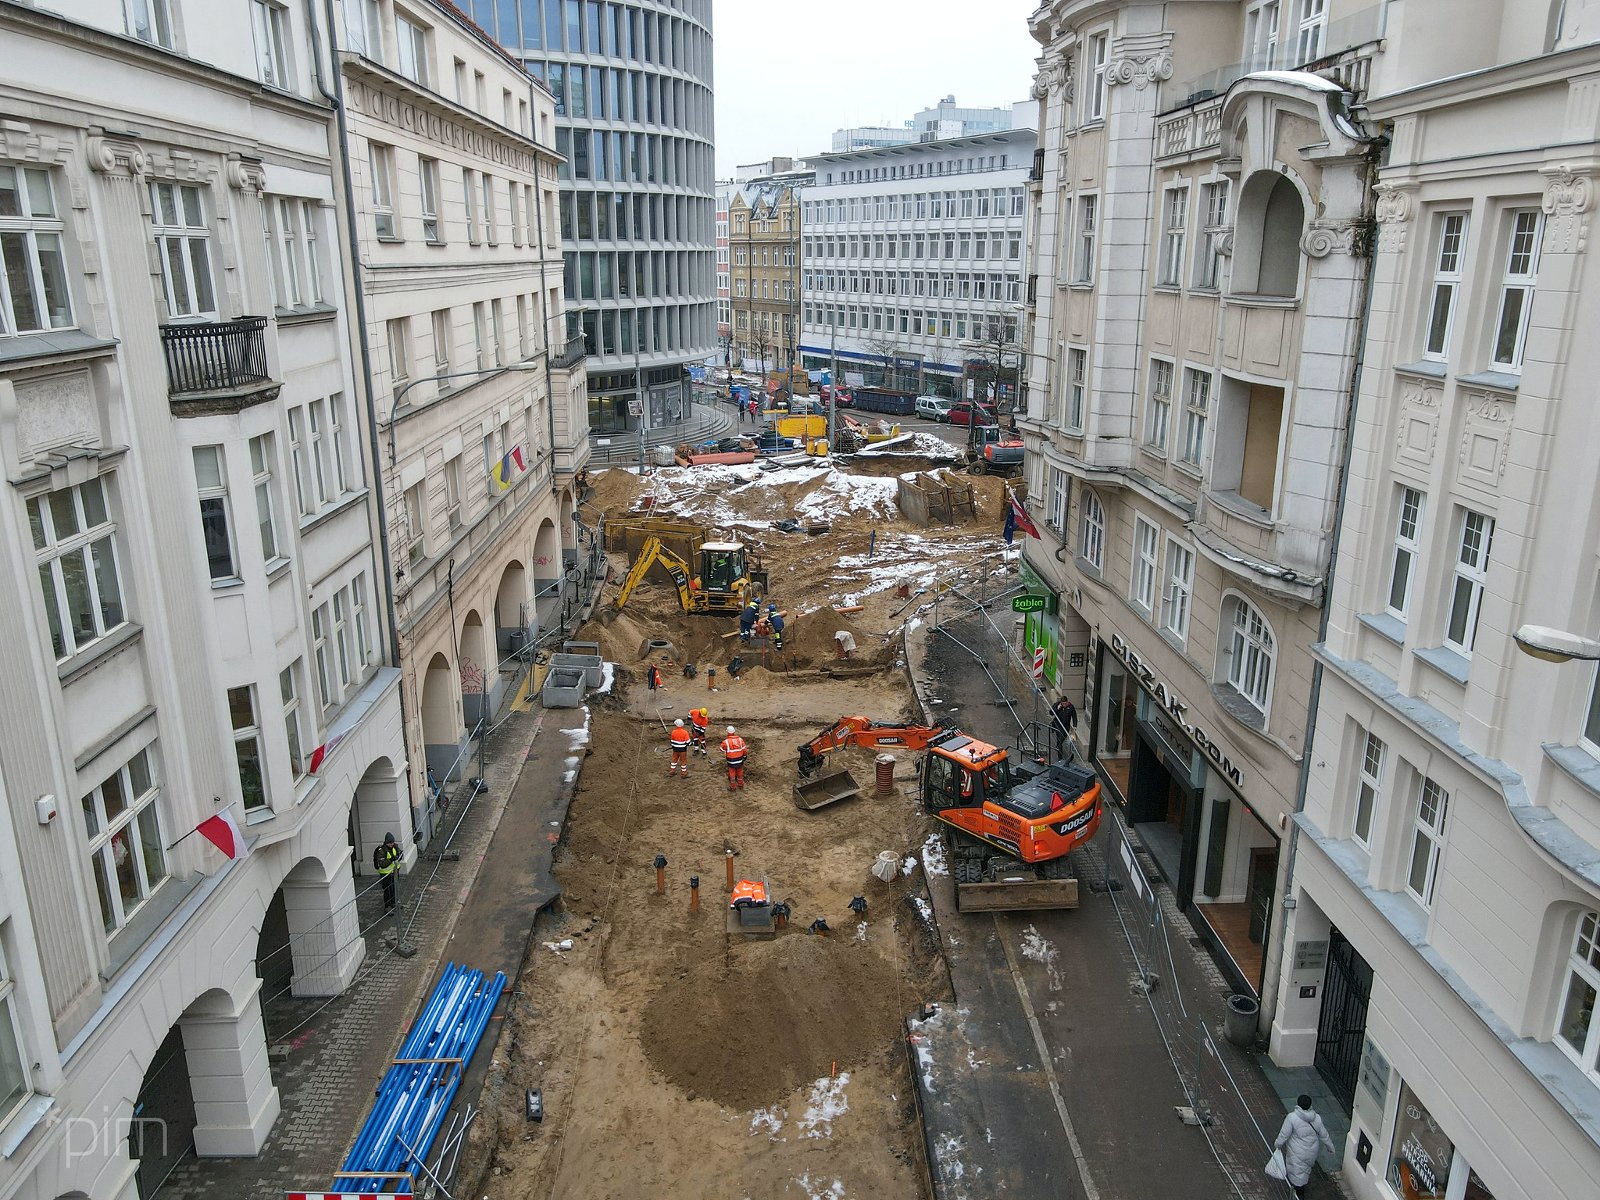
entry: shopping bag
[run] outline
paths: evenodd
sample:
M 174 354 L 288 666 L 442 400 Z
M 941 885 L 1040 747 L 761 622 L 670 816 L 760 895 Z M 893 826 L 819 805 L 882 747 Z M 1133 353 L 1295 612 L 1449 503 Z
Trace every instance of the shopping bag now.
M 1279 1180 L 1285 1180 L 1287 1172 L 1284 1156 L 1281 1149 L 1275 1149 L 1264 1169 L 1268 1177 Z

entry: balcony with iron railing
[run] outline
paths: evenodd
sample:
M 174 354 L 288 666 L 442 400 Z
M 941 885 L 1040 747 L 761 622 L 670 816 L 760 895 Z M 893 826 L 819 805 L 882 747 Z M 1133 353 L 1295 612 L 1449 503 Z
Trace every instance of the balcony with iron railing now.
M 551 351 L 551 366 L 556 369 L 569 369 L 583 360 L 588 354 L 585 336 L 580 332 L 567 337 L 565 344 Z
M 267 317 L 243 317 L 224 321 L 175 322 L 162 326 L 160 332 L 168 380 L 169 402 L 177 416 L 238 412 L 253 405 L 275 399 L 282 385 L 270 375 L 265 336 Z

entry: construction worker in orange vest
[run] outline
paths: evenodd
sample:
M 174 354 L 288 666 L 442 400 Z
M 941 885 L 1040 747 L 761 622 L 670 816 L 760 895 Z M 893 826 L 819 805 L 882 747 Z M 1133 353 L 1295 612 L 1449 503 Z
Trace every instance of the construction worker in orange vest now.
M 669 775 L 687 776 L 688 757 L 691 741 L 691 735 L 681 718 L 676 720 L 670 734 L 670 752 Z
M 703 756 L 707 756 L 707 739 L 709 723 L 709 710 L 703 707 L 690 710 L 690 721 L 691 743 L 693 752 Z
M 729 725 L 726 731 L 727 735 L 719 745 L 724 756 L 727 770 L 729 790 L 742 790 L 744 786 L 744 766 L 747 753 L 746 741 L 737 734 L 735 727 Z

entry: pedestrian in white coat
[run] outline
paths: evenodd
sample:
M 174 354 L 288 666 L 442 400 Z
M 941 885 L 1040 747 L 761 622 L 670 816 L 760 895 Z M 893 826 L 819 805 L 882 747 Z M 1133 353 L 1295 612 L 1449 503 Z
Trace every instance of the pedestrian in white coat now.
M 1334 1148 L 1322 1119 L 1313 1109 L 1311 1096 L 1302 1094 L 1297 1099 L 1298 1108 L 1287 1115 L 1275 1142 L 1275 1147 L 1284 1153 L 1287 1181 L 1293 1189 L 1297 1200 L 1305 1200 L 1305 1189 L 1318 1158 L 1319 1146 L 1325 1146 L 1332 1153 Z

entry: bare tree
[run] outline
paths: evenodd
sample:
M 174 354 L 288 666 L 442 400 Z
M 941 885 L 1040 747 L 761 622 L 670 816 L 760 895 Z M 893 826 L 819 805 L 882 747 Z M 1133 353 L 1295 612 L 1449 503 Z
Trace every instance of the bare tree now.
M 757 358 L 760 365 L 760 373 L 764 382 L 767 375 L 767 365 L 772 349 L 770 329 L 764 320 L 760 325 L 752 324 L 751 339 L 751 350 Z
M 1017 341 L 1015 321 L 998 313 L 991 313 L 974 321 L 974 338 L 966 346 L 968 376 L 973 382 L 973 399 L 978 400 L 995 399 L 997 406 L 1002 389 L 1009 388 L 1014 398 L 1019 380 L 1019 368 L 1021 361 L 1021 348 Z
M 892 390 L 899 389 L 899 360 L 901 348 L 898 338 L 886 331 L 873 334 L 863 342 L 868 351 L 882 360 L 882 386 Z

